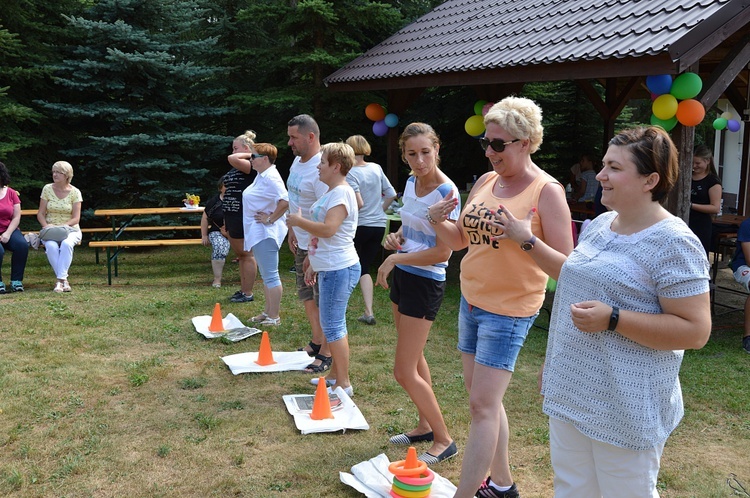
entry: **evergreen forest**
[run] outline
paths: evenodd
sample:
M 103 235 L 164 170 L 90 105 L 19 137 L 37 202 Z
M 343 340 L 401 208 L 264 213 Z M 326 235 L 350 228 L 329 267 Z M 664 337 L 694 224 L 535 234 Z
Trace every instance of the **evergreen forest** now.
M 51 165 L 58 160 L 70 161 L 76 173 L 73 182 L 84 194 L 84 221 L 95 208 L 178 205 L 186 192 L 206 197 L 214 193 L 217 179 L 229 169 L 226 159 L 233 138 L 252 128 L 258 141 L 274 143 L 279 149 L 278 167 L 284 178 L 293 159 L 287 144 L 287 121 L 296 114 L 309 113 L 319 121 L 323 143 L 361 133 L 373 144 L 372 160 L 385 165 L 386 139 L 375 136 L 363 109 L 371 102 L 385 104 L 386 92 L 333 92 L 324 87 L 322 79 L 442 2 L 431 0 L 4 0 L 0 11 L 0 157 L 11 173 L 11 186 L 20 192 L 24 208 L 36 207 L 41 187 L 51 181 Z M 545 142 L 534 157 L 538 164 L 562 180 L 582 152 L 601 154 L 601 119 L 574 82 L 527 83 L 522 94 L 536 100 L 544 110 Z M 443 139 L 441 168 L 460 186 L 488 168 L 480 148 L 464 129 L 464 121 L 472 114 L 477 93 L 469 87 L 428 88 L 399 120 L 402 125 L 417 120 L 431 123 Z M 625 124 L 644 119 L 637 106 L 627 108 L 620 118 Z M 403 165 L 396 188 L 401 189 L 409 171 Z

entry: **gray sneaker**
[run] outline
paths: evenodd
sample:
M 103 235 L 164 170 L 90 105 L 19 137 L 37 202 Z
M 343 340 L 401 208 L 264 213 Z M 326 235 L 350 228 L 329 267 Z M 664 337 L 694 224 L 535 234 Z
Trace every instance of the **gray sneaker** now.
M 255 300 L 253 294 L 247 295 L 239 291 L 233 295 L 230 299 L 230 302 L 237 303 L 251 302 Z
M 750 336 L 744 336 L 742 340 L 742 346 L 745 352 L 750 353 Z

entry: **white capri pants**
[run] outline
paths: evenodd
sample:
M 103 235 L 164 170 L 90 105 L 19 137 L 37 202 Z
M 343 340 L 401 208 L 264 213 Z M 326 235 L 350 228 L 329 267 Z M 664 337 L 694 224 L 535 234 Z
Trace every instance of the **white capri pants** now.
M 69 233 L 66 239 L 60 243 L 53 241 L 45 241 L 44 244 L 46 255 L 55 274 L 57 279 L 65 281 L 68 277 L 68 270 L 72 262 L 74 247 L 82 241 L 82 233 L 79 229 Z
M 664 447 L 663 443 L 651 449 L 642 451 L 629 450 L 594 440 L 578 431 L 572 424 L 550 417 L 549 421 L 551 458 L 554 474 L 554 498 L 659 498 L 656 486 L 662 452 Z

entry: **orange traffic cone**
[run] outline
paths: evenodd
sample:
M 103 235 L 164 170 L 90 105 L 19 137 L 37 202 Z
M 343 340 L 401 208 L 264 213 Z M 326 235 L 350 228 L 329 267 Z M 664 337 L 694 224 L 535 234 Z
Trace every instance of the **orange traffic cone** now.
M 273 358 L 269 337 L 267 332 L 263 330 L 258 357 L 255 363 L 261 366 L 266 366 L 271 365 L 277 363 Z
M 417 458 L 417 453 L 415 447 L 409 447 L 407 451 L 407 455 L 403 467 L 404 470 L 415 469 L 419 467 L 420 463 Z
M 320 377 L 316 390 L 312 411 L 310 416 L 312 420 L 334 419 L 334 417 L 332 413 L 328 391 L 326 386 L 325 377 Z
M 220 332 L 224 330 L 223 322 L 221 313 L 220 304 L 216 302 L 213 312 L 211 322 L 208 329 L 211 332 Z

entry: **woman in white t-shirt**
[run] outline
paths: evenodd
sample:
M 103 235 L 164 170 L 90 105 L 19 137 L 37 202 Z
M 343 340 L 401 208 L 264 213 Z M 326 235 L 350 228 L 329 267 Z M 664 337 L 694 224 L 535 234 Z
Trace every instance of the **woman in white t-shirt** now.
M 274 163 L 277 156 L 277 148 L 269 143 L 256 143 L 250 158 L 252 168 L 257 174 L 252 184 L 245 189 L 242 195 L 244 251 L 252 251 L 263 276 L 265 300 L 265 307 L 263 312 L 250 320 L 263 326 L 280 326 L 280 305 L 283 289 L 278 270 L 279 250 L 288 232 L 285 220 L 285 214 L 289 205 L 288 193 L 283 181 Z
M 365 161 L 364 157 L 370 155 L 371 151 L 370 145 L 362 135 L 354 135 L 347 138 L 346 143 L 352 147 L 355 153 L 355 163 L 347 176 L 347 180 L 354 190 L 357 198 L 359 209 L 359 220 L 354 242 L 361 266 L 361 274 L 359 282 L 362 292 L 364 303 L 364 314 L 357 319 L 361 322 L 371 326 L 376 324 L 373 308 L 373 282 L 370 272 L 370 265 L 379 254 L 387 222 L 385 211 L 396 197 L 396 192 L 379 164 Z
M 333 359 L 331 378 L 335 378 L 335 386 L 341 386 L 349 396 L 354 395 L 349 376 L 349 350 L 346 322 L 346 311 L 351 294 L 360 277 L 360 264 L 353 242 L 358 220 L 358 208 L 355 193 L 345 179 L 355 160 L 353 149 L 345 143 L 330 143 L 321 147 L 321 160 L 318 166 L 320 180 L 330 189 L 311 206 L 310 220 L 304 219 L 299 212 L 289 214 L 287 221 L 289 227 L 299 227 L 312 235 L 308 247 L 308 259 L 304 278 L 310 286 L 317 280 L 319 289 L 319 304 L 320 322 Z

